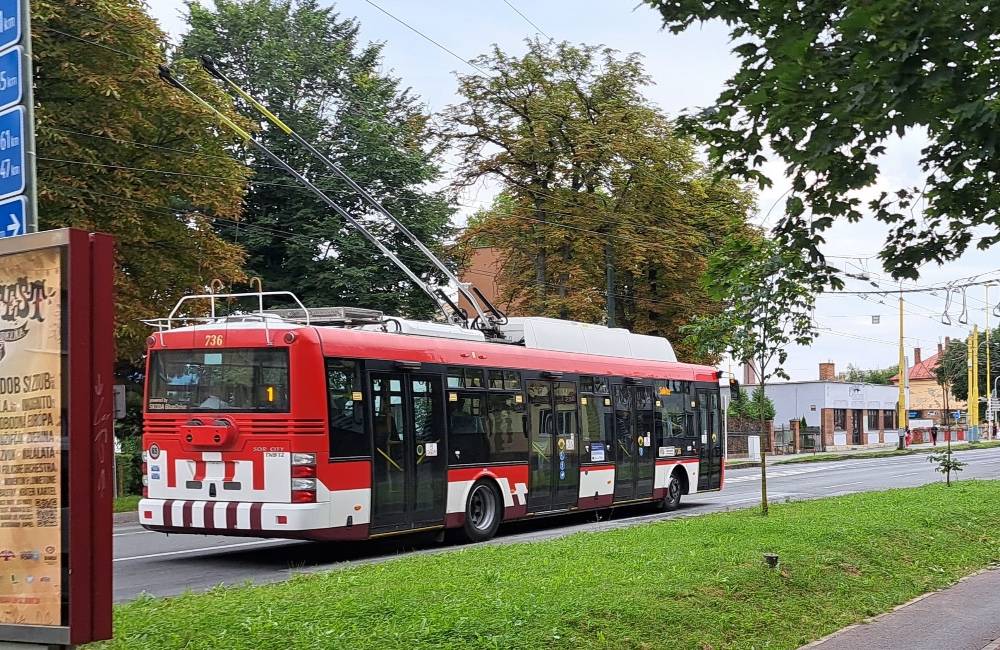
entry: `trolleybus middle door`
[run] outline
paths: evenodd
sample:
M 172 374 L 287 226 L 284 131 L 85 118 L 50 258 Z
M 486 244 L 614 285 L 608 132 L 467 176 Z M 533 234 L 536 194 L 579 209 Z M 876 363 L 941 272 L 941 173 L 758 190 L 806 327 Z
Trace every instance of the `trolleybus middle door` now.
M 446 484 L 446 451 L 443 438 L 443 401 L 441 380 L 438 376 L 407 372 L 386 373 L 373 371 L 370 375 L 372 428 L 374 437 L 372 515 L 372 532 L 382 532 L 442 524 L 444 519 Z
M 528 511 L 535 512 L 570 508 L 576 506 L 579 498 L 579 456 L 577 410 L 577 392 L 575 382 L 534 380 L 526 382 L 528 397 L 530 436 L 530 483 L 528 493 Z

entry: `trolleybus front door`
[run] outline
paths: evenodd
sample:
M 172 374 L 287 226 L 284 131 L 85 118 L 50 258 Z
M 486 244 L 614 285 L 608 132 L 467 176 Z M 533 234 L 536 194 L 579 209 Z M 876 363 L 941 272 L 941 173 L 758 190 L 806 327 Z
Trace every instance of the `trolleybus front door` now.
M 616 463 L 614 501 L 623 501 L 652 497 L 655 469 L 655 453 L 652 440 L 654 420 L 652 388 L 645 386 L 615 384 L 612 388 L 615 415 Z
M 719 396 L 717 391 L 710 389 L 698 389 L 697 393 L 699 433 L 699 467 L 698 490 L 705 490 L 718 489 L 721 485 L 724 437 L 723 435 Z
M 577 412 L 577 394 L 575 381 L 526 381 L 528 397 L 530 436 L 530 481 L 527 506 L 529 511 L 536 512 L 568 508 L 578 504 L 579 488 L 579 455 Z
M 370 378 L 372 423 L 374 436 L 372 514 L 372 532 L 382 532 L 443 524 L 445 511 L 446 479 L 446 451 L 443 438 L 443 399 L 440 377 L 415 373 L 390 373 L 372 372 Z

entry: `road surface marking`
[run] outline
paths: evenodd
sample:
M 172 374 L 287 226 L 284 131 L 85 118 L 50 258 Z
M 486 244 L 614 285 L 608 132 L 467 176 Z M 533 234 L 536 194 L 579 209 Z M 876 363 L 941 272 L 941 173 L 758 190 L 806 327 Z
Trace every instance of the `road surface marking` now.
M 142 534 L 153 534 L 159 531 L 141 530 L 137 531 L 124 532 L 118 533 L 114 533 L 112 537 L 127 536 Z
M 865 483 L 864 481 L 858 481 L 854 482 L 844 483 L 826 486 L 826 488 L 833 488 L 844 487 L 854 485 L 859 485 Z
M 121 562 L 128 561 L 180 555 L 213 551 L 226 550 L 236 548 L 278 543 L 286 540 L 260 540 L 255 541 L 219 546 L 197 548 L 157 553 L 119 558 L 115 558 L 113 562 Z

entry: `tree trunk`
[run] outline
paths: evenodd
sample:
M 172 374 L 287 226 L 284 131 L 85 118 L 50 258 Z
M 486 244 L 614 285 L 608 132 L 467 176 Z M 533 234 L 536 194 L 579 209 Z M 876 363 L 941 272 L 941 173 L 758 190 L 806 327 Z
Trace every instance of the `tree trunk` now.
M 766 421 L 764 417 L 763 409 L 761 409 L 761 417 L 760 421 L 761 425 L 760 466 L 761 472 L 761 515 L 768 516 L 767 482 L 766 473 L 766 448 L 765 439 L 767 438 L 766 425 Z M 761 386 L 761 392 L 764 393 L 764 385 L 762 381 Z

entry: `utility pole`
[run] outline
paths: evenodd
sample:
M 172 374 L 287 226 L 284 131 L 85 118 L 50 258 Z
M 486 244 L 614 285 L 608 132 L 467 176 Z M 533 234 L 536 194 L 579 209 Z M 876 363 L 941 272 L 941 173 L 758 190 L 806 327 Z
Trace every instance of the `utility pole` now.
M 908 370 L 906 366 L 906 362 L 904 346 L 904 304 L 902 294 L 900 292 L 899 301 L 899 384 L 897 418 L 897 426 L 899 434 L 902 436 L 908 425 L 907 421 L 906 404 L 906 381 L 908 378 Z
M 615 327 L 615 313 L 616 309 L 615 296 L 615 287 L 614 256 L 613 244 L 610 241 L 605 244 L 606 286 L 606 297 L 607 327 Z
M 989 440 L 992 436 L 994 416 L 992 406 L 993 394 L 991 376 L 991 355 L 990 344 L 991 334 L 989 320 L 990 311 L 989 290 L 992 283 L 985 284 L 986 302 L 986 382 L 987 398 L 986 402 L 987 418 L 987 429 L 985 438 Z

